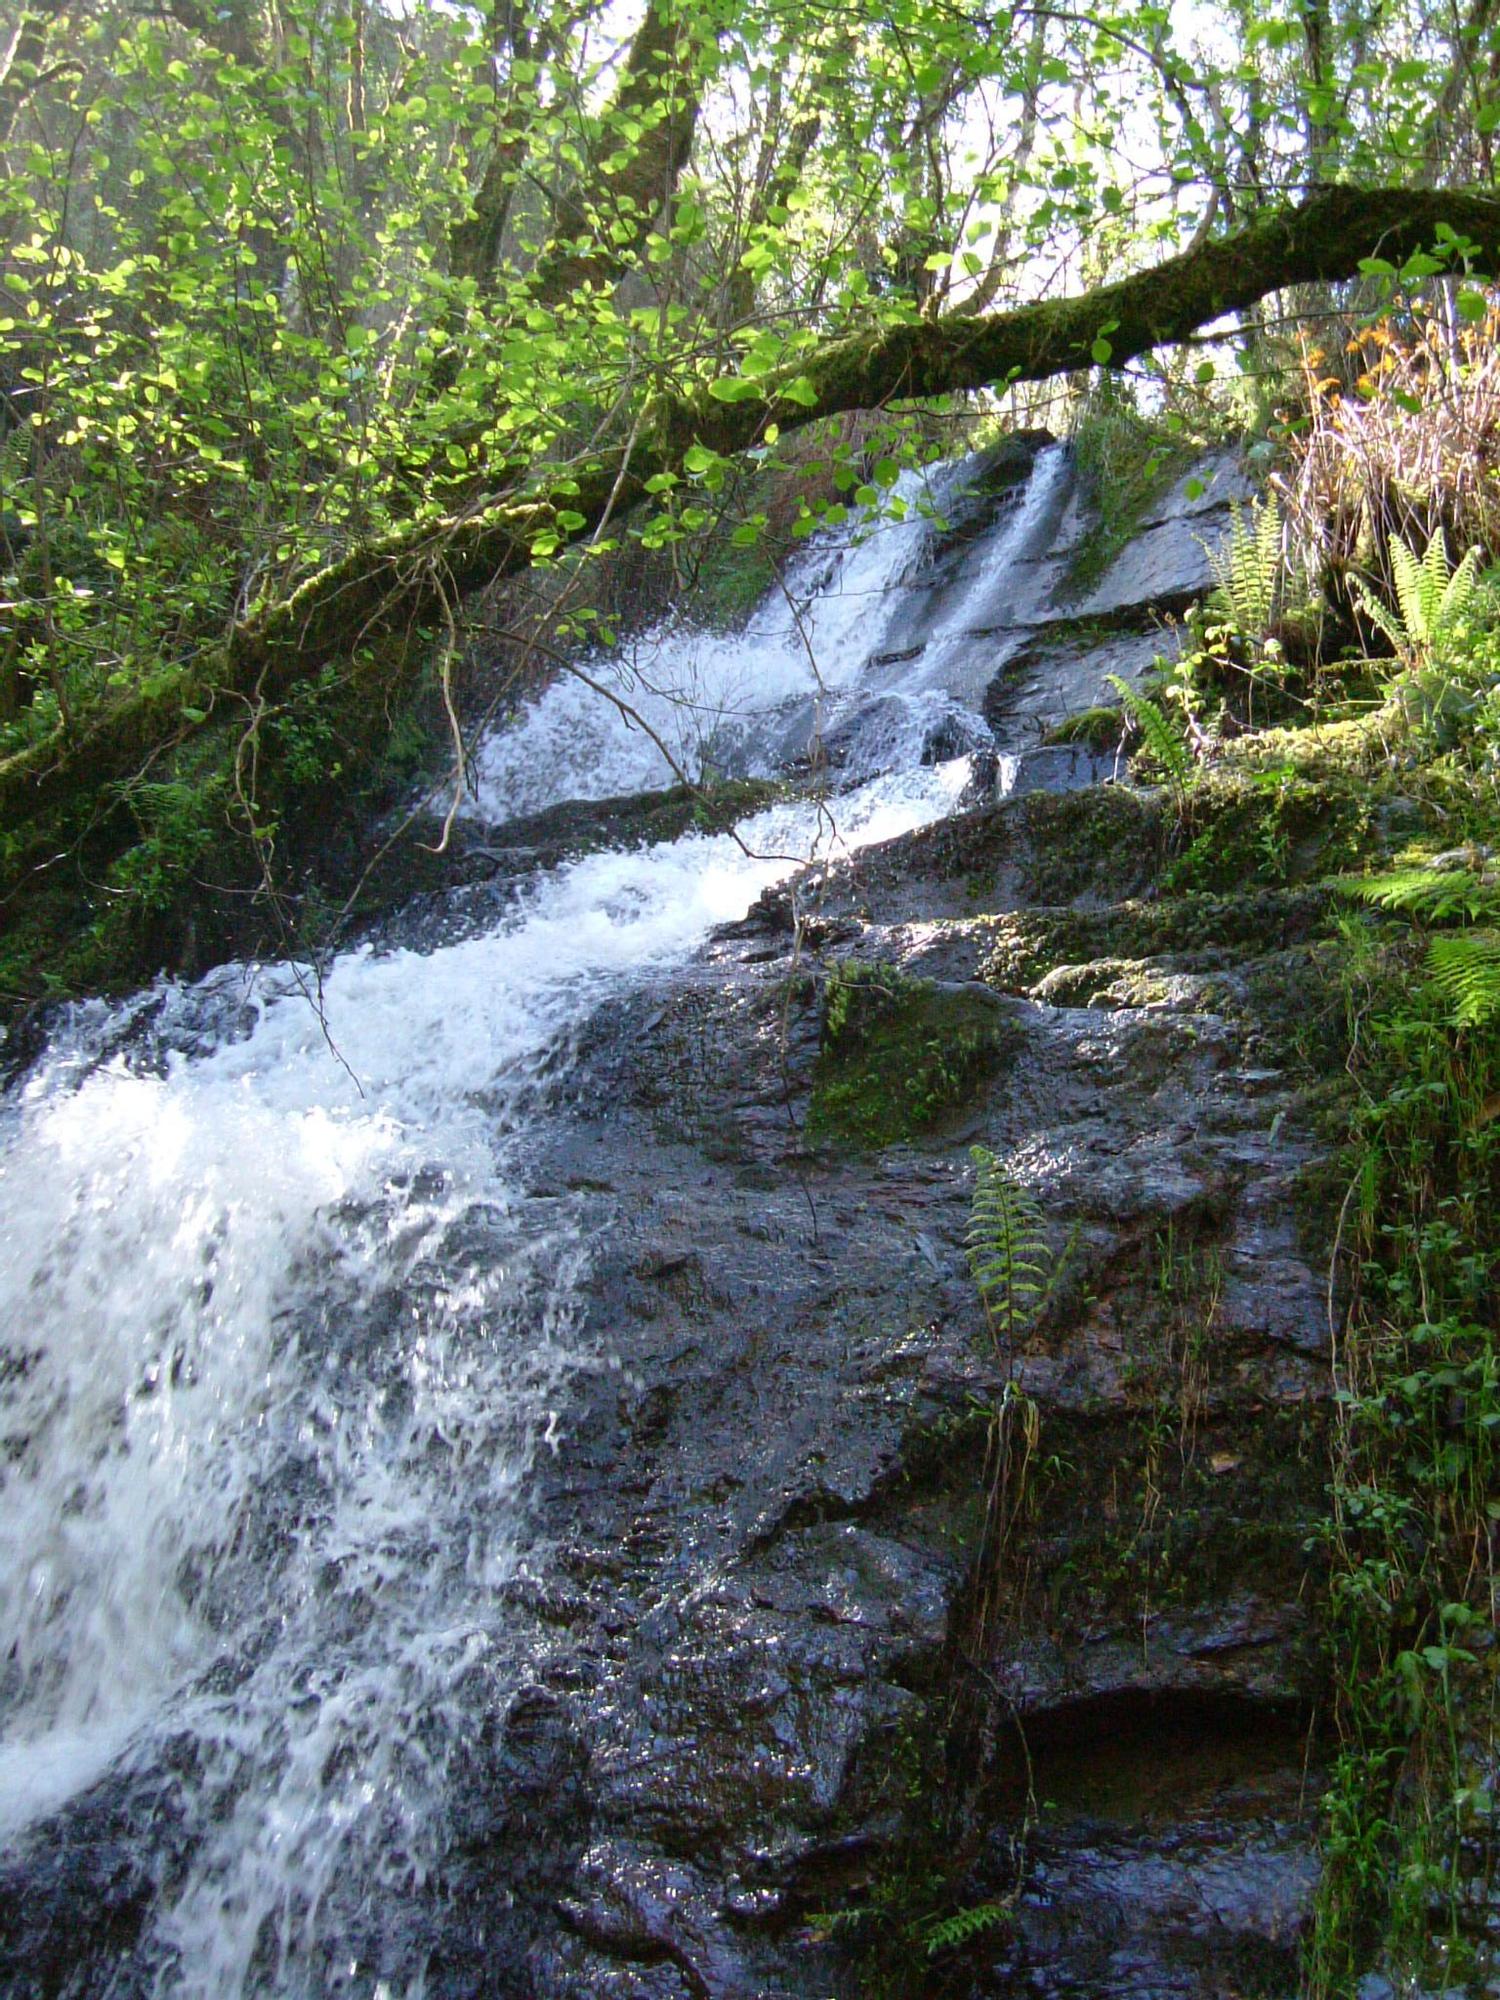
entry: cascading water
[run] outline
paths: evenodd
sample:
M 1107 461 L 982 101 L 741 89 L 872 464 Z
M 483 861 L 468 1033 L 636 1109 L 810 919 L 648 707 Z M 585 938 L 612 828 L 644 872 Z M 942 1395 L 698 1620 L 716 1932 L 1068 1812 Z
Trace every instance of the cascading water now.
M 478 808 L 488 818 L 670 782 L 673 761 L 771 769 L 805 754 L 809 735 L 870 721 L 833 803 L 791 799 L 724 835 L 587 858 L 534 881 L 494 929 L 435 951 L 351 952 L 328 971 L 316 1010 L 288 969 L 227 968 L 192 989 L 167 988 L 122 1007 L 80 1007 L 0 1114 L 0 1830 L 8 1884 L 107 1825 L 133 1883 L 108 1978 L 74 1990 L 170 1995 L 426 1993 L 460 1788 L 483 1729 L 525 1676 L 527 1636 L 506 1585 L 544 1559 L 525 1504 L 536 1455 L 556 1446 L 571 1375 L 609 1362 L 583 1343 L 578 1299 L 590 1248 L 568 1197 L 528 1197 L 523 1160 L 544 1070 L 574 1027 L 642 970 L 678 959 L 797 864 L 908 830 L 950 809 L 971 777 L 967 758 L 919 762 L 951 697 L 920 659 L 908 679 L 871 663 L 932 530 L 915 514 L 859 546 L 816 549 L 737 640 L 674 636 L 621 670 L 619 693 L 651 731 L 565 678 L 484 753 Z M 1022 503 L 989 540 L 982 574 L 991 588 L 1062 477 L 1062 454 L 1045 452 Z M 0 1985 L 37 1976 L 0 1950 Z
M 1071 454 L 1056 445 L 1040 452 L 1032 474 L 947 588 L 931 590 L 922 571 L 936 539 L 931 519 L 962 499 L 971 461 L 938 468 L 924 482 L 908 473 L 897 487 L 906 518 L 857 545 L 815 548 L 783 589 L 772 590 L 741 634 L 729 637 L 690 630 L 652 635 L 617 661 L 591 664 L 590 682 L 601 682 L 620 706 L 603 704 L 595 685 L 563 676 L 530 712 L 524 728 L 495 735 L 478 757 L 476 810 L 486 818 L 531 812 L 564 798 L 602 798 L 708 774 L 775 775 L 800 763 L 833 761 L 848 779 L 915 766 L 956 736 L 970 735 L 962 750 L 990 739 L 975 710 L 997 662 L 995 645 L 975 642 L 973 634 L 1002 622 L 1021 625 L 1017 583 L 1051 542 L 1072 484 Z

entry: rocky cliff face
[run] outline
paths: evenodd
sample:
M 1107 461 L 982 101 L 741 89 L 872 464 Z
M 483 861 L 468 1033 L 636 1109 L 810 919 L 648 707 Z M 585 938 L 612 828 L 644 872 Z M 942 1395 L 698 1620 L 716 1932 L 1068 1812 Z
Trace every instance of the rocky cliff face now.
M 1328 1311 L 1316 1232 L 1302 1230 L 1317 1154 L 1301 1094 L 1322 1001 L 1311 937 L 1320 899 L 1296 888 L 1239 896 L 1159 893 L 1173 832 L 1159 803 L 1111 788 L 1004 802 L 879 849 L 838 875 L 799 934 L 779 894 L 689 968 L 592 1027 L 537 1174 L 537 1193 L 585 1189 L 605 1224 L 590 1291 L 602 1372 L 551 1470 L 545 1513 L 559 1560 L 538 1604 L 559 1635 L 547 1683 L 586 1773 L 576 1870 L 527 1966 L 534 1991 L 549 1995 L 1288 1992 L 1313 1876 L 1306 1726 L 1318 1684 L 1306 1536 L 1320 1505 Z M 978 1141 L 1024 1175 L 1067 1262 L 1052 1306 L 1014 1355 L 995 1352 L 964 1257 Z M 865 1067 L 886 1087 L 868 1034 L 852 1054 L 829 1035 L 829 994 L 840 984 L 879 993 L 882 1037 L 926 1083 L 892 1144 L 853 1144 L 826 1103 Z M 990 1054 L 954 1085 L 931 1043 L 934 999 L 962 1012 Z M 934 1921 L 954 1911 L 1006 1903 L 967 1950 L 926 1954 Z M 983 1533 L 1005 1398 L 1012 1399 L 1003 1534 Z

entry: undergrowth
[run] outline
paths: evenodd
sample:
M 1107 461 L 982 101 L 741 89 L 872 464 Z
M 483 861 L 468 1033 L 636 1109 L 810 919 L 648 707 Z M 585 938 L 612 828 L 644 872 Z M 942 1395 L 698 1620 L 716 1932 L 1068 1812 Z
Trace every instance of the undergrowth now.
M 1494 1812 L 1496 1538 L 1500 1533 L 1500 1359 L 1495 1352 L 1495 1289 L 1500 1270 L 1500 1036 L 1492 1020 L 1464 1020 L 1417 939 L 1357 917 L 1343 922 L 1344 986 L 1355 1092 L 1339 1262 L 1349 1290 L 1337 1352 L 1335 1455 L 1326 1542 L 1331 1562 L 1329 1609 L 1338 1749 L 1325 1802 L 1325 1866 L 1308 1960 L 1307 1992 L 1315 2000 L 1348 1994 L 1373 1962 L 1396 1980 L 1469 1990 L 1492 1969 L 1484 1922 L 1496 1859 Z

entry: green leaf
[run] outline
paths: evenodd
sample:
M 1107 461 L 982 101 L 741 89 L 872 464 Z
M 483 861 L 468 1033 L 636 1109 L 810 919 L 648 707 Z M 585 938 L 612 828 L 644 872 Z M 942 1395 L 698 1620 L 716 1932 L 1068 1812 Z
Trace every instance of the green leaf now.
M 742 377 L 720 377 L 709 383 L 708 394 L 715 400 L 728 405 L 762 398 L 763 390 L 757 382 L 747 380 Z
M 812 382 L 804 375 L 781 387 L 778 393 L 781 398 L 804 407 L 815 407 L 818 401 L 818 394 Z

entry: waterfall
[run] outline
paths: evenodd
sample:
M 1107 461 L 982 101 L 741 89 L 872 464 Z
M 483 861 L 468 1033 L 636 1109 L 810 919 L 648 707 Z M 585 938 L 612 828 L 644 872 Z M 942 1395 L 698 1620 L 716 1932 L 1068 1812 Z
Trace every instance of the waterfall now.
M 429 950 L 353 950 L 328 969 L 314 1004 L 295 968 L 236 966 L 120 1004 L 77 1007 L 0 1111 L 0 1838 L 14 1867 L 66 1840 L 69 1818 L 108 1800 L 112 1827 L 139 1855 L 151 1889 L 109 1990 L 165 1996 L 423 1992 L 434 1927 L 402 1919 L 439 1882 L 454 1836 L 451 1805 L 484 1724 L 525 1676 L 529 1633 L 510 1586 L 547 1559 L 527 1498 L 541 1456 L 566 1447 L 569 1382 L 611 1361 L 585 1339 L 580 1294 L 591 1246 L 577 1199 L 527 1190 L 526 1145 L 549 1065 L 591 1013 L 650 969 L 675 963 L 795 867 L 910 830 L 952 809 L 971 777 L 967 756 L 933 756 L 935 720 L 981 734 L 928 653 L 907 678 L 877 660 L 933 529 L 914 504 L 905 522 L 861 540 L 823 540 L 735 639 L 666 631 L 604 667 L 629 714 L 565 675 L 483 751 L 477 811 L 493 821 L 552 802 L 670 784 L 672 765 L 769 770 L 804 757 L 809 739 L 849 734 L 832 801 L 792 797 L 723 834 L 582 859 L 534 880 L 489 931 Z M 987 588 L 1063 478 L 1062 453 L 1046 452 L 1021 505 L 989 538 Z

